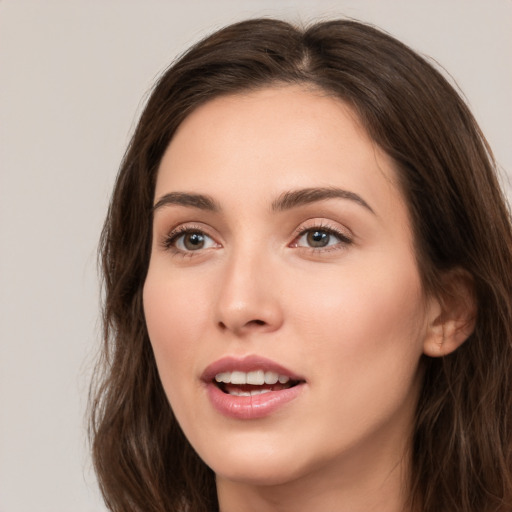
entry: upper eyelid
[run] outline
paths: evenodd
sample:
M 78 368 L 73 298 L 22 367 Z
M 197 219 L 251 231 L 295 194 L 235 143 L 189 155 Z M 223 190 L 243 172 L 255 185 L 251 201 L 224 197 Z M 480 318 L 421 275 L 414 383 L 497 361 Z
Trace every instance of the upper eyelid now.
M 213 238 L 215 236 L 211 233 L 212 229 L 207 225 L 200 221 L 190 221 L 186 222 L 179 222 L 161 230 L 164 232 L 164 236 L 168 237 L 174 235 L 183 233 L 196 231 L 201 232 Z
M 181 224 L 176 227 L 172 229 L 167 233 L 166 238 L 175 238 L 188 233 L 196 233 L 194 232 L 200 233 L 214 240 L 217 238 L 206 228 L 202 226 L 190 225 L 185 224 L 183 225 Z
M 318 228 L 312 227 L 314 228 L 309 228 L 302 231 L 295 237 L 294 242 L 304 237 L 308 233 L 313 231 L 320 232 L 324 232 L 331 236 L 338 238 L 342 243 L 352 242 L 352 238 L 341 232 L 341 231 L 325 227 L 320 228 L 319 226 Z
M 353 236 L 353 234 L 351 230 L 338 222 L 320 218 L 311 218 L 303 221 L 293 230 L 293 236 L 312 229 L 322 229 L 345 233 L 348 235 Z M 177 231 L 185 232 L 188 231 L 200 231 L 210 236 L 215 237 L 211 233 L 212 228 L 200 221 L 190 221 L 186 222 L 180 222 L 167 229 L 167 235 L 176 234 Z
M 219 243 L 217 238 L 203 225 L 199 225 L 202 223 L 196 223 L 192 222 L 190 223 L 181 223 L 166 230 L 158 237 L 155 238 L 160 239 L 161 243 L 164 247 L 169 247 L 170 244 L 175 242 L 178 238 L 188 233 L 198 232 L 203 234 L 217 243 Z
M 304 221 L 295 229 L 295 235 L 299 235 L 310 230 L 315 229 L 330 231 L 335 233 L 339 233 L 347 238 L 353 239 L 355 235 L 354 235 L 353 231 L 346 226 L 336 221 L 323 218 L 312 218 Z

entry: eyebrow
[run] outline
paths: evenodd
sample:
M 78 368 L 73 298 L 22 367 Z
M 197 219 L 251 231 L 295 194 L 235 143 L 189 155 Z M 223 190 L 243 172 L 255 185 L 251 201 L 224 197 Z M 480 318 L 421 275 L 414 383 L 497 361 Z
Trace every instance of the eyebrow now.
M 353 201 L 375 214 L 374 210 L 357 193 L 334 187 L 322 187 L 318 188 L 305 188 L 286 192 L 280 195 L 277 199 L 273 201 L 271 207 L 272 211 L 279 212 L 295 208 L 299 206 L 329 199 L 344 199 Z M 196 208 L 202 210 L 215 212 L 220 211 L 220 207 L 214 199 L 208 195 L 183 192 L 171 192 L 162 196 L 153 207 L 153 212 L 163 207 L 170 205 L 175 205 Z
M 272 211 L 285 211 L 303 205 L 329 199 L 344 199 L 353 201 L 362 206 L 375 215 L 374 211 L 367 202 L 362 199 L 359 195 L 353 192 L 334 187 L 323 187 L 321 188 L 307 188 L 286 192 L 280 195 L 272 204 Z
M 181 192 L 171 192 L 161 197 L 153 207 L 153 212 L 165 206 L 171 205 L 175 205 L 195 208 L 208 211 L 219 211 L 220 209 L 215 200 L 209 196 L 201 194 Z

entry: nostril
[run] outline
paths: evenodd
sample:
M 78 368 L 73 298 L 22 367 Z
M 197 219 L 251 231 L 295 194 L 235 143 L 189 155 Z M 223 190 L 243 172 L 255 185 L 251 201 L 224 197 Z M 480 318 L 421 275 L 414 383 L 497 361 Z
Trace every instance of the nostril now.
M 259 319 L 254 319 L 246 322 L 237 323 L 235 319 L 233 322 L 218 321 L 217 325 L 221 332 L 230 331 L 241 333 L 250 331 L 254 329 L 258 330 L 265 327 L 269 326 L 269 323 L 263 320 Z

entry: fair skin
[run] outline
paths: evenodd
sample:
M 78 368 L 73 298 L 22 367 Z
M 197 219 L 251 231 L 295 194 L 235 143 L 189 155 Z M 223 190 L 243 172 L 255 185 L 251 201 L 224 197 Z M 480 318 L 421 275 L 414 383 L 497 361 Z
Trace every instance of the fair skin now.
M 215 471 L 221 511 L 398 512 L 404 509 L 413 418 L 421 380 L 420 355 L 442 355 L 456 348 L 465 337 L 437 300 L 424 294 L 416 261 L 407 207 L 399 189 L 393 163 L 369 138 L 353 111 L 338 99 L 304 87 L 282 86 L 214 99 L 194 111 L 180 126 L 161 161 L 156 184 L 152 255 L 144 290 L 144 309 L 150 337 L 162 383 L 173 410 L 187 438 L 203 460 Z M 266 409 L 268 396 L 283 396 L 280 387 L 256 397 L 237 397 L 235 385 L 216 384 L 207 369 L 228 357 L 228 373 L 249 355 L 264 358 L 284 367 L 296 381 L 288 399 Z M 317 189 L 313 194 L 294 193 L 306 189 Z M 244 413 L 230 412 L 245 403 Z M 238 386 L 244 392 L 252 386 Z

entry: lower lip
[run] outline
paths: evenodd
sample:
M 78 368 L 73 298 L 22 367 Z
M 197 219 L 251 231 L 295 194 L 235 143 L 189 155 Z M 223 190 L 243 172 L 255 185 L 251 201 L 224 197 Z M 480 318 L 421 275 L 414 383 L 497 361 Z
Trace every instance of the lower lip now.
M 302 391 L 304 384 L 298 384 L 291 388 L 249 396 L 237 396 L 228 394 L 221 391 L 213 382 L 206 385 L 209 399 L 216 410 L 225 416 L 236 419 L 247 420 L 262 418 L 270 415 L 278 410 L 297 397 Z

